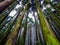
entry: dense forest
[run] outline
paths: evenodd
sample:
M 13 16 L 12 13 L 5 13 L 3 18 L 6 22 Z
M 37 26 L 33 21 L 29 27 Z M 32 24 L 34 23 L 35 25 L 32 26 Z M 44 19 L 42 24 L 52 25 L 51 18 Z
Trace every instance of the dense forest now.
M 60 0 L 0 0 L 0 45 L 60 45 Z

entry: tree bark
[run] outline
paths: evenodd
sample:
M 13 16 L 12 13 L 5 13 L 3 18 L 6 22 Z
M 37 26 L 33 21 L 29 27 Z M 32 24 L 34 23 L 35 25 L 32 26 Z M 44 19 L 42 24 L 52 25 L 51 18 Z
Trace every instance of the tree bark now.
M 2 11 L 6 8 L 11 4 L 13 0 L 3 0 L 5 1 L 0 2 L 0 13 Z

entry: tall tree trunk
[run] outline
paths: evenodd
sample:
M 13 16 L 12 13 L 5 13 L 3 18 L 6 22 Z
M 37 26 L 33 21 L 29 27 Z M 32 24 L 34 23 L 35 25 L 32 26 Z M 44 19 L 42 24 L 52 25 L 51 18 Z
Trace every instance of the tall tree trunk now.
M 0 12 L 10 5 L 11 3 L 15 1 L 16 0 L 5 0 L 1 2 L 0 3 Z
M 39 15 L 38 14 L 40 22 L 43 32 L 44 37 L 46 44 L 47 45 L 60 45 L 60 41 L 59 43 L 56 37 L 52 31 L 52 30 L 49 25 L 47 21 L 42 12 L 40 8 L 40 5 L 38 4 L 38 0 L 35 0 L 37 8 L 38 13 Z M 54 41 L 54 42 L 53 43 L 53 41 Z
M 16 40 L 19 30 L 19 29 L 21 25 L 22 20 L 24 16 L 25 12 L 27 8 L 28 3 L 25 7 L 27 7 L 21 12 L 23 13 L 20 13 L 19 17 L 18 17 L 15 25 L 12 32 L 9 37 L 5 45 L 16 45 Z M 12 39 L 13 39 L 13 40 L 12 41 Z M 13 41 L 14 41 L 14 42 L 13 43 Z

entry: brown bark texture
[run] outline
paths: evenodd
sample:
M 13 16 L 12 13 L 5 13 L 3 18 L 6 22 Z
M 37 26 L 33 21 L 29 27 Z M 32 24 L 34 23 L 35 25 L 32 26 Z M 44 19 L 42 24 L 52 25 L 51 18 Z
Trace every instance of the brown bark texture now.
M 0 1 L 0 13 L 2 11 L 9 6 L 12 2 L 12 0 L 2 0 L 4 1 Z

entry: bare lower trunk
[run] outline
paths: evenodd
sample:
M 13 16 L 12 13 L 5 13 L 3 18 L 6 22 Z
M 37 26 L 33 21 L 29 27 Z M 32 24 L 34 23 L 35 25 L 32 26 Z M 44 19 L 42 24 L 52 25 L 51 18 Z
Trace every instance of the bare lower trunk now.
M 10 5 L 12 2 L 12 0 L 5 0 L 1 2 L 0 3 L 0 12 Z

